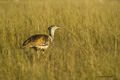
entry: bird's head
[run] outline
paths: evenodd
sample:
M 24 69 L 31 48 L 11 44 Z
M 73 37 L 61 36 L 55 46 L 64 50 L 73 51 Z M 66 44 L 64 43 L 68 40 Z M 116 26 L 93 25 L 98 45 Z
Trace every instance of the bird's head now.
M 50 31 L 51 30 L 55 31 L 57 29 L 61 27 L 57 26 L 51 25 L 53 26 L 51 26 L 47 29 Z

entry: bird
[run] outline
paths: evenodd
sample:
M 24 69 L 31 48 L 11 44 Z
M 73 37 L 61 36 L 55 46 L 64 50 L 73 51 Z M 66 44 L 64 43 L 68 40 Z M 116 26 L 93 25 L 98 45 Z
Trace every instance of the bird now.
M 42 50 L 44 55 L 44 52 L 49 46 L 53 41 L 54 39 L 54 33 L 56 29 L 61 28 L 61 27 L 53 25 L 49 27 L 48 26 L 49 34 L 49 35 L 44 34 L 40 34 L 34 35 L 30 37 L 26 40 L 24 42 L 20 48 L 23 49 L 28 48 L 32 48 L 36 51 L 37 51 L 38 54 L 38 50 Z

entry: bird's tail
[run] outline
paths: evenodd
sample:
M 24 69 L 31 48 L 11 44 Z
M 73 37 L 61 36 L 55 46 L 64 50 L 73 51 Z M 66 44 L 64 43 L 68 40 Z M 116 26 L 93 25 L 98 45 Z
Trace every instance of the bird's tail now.
M 25 49 L 26 47 L 25 46 L 21 46 L 20 49 Z

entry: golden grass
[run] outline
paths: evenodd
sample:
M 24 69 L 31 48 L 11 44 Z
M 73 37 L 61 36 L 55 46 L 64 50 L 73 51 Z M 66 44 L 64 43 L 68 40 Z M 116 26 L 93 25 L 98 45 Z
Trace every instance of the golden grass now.
M 55 0 L 44 0 L 46 1 L 41 0 L 42 1 L 0 1 L 0 80 L 120 80 L 120 23 L 120 2 L 116 0 L 117 1 L 99 0 L 100 1 L 95 0 L 91 1 L 85 0 L 86 1 L 72 0 L 61 1 Z M 51 25 L 57 25 L 63 27 L 60 29 L 55 31 L 55 38 L 53 42 L 45 53 L 45 55 L 41 54 L 40 58 L 35 60 L 33 58 L 37 53 L 30 49 L 20 50 L 19 48 L 26 39 L 32 35 L 37 34 L 48 34 L 47 28 Z

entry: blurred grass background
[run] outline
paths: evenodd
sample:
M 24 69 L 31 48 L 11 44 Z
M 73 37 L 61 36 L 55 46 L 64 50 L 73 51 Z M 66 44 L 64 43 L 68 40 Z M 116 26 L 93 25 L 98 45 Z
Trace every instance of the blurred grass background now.
M 62 1 L 58 0 L 54 0 L 26 1 L 14 0 L 16 1 L 10 0 L 12 1 L 0 1 L 0 80 L 120 80 L 120 23 L 120 2 L 116 0 L 117 1 L 101 0 L 68 0 Z M 37 60 L 33 60 L 33 56 L 37 53 L 30 49 L 20 50 L 19 48 L 26 39 L 32 35 L 37 34 L 48 34 L 47 28 L 52 25 L 57 25 L 63 27 L 60 29 L 55 31 L 55 38 L 53 42 L 43 56 L 40 52 L 41 57 Z

